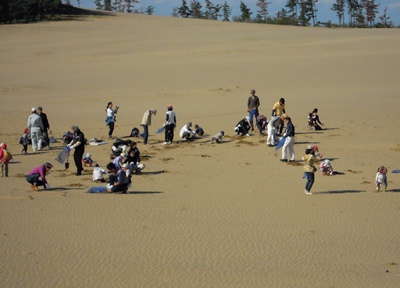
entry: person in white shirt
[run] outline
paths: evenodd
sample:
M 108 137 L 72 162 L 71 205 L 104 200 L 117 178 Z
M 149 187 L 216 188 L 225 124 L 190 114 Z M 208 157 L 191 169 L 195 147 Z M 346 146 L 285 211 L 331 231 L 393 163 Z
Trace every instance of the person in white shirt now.
M 165 132 L 165 143 L 164 141 L 163 145 L 168 145 L 172 143 L 174 136 L 174 130 L 176 126 L 176 115 L 174 111 L 173 112 L 173 107 L 172 105 L 168 105 L 167 108 L 168 111 L 166 113 Z
M 100 182 L 104 183 L 105 181 L 103 174 L 107 174 L 108 173 L 97 164 L 94 165 L 93 174 L 93 182 L 97 182 L 96 183 Z
M 108 138 L 111 139 L 112 139 L 112 135 L 114 130 L 114 126 L 116 121 L 116 117 L 115 114 L 117 114 L 119 107 L 120 106 L 116 106 L 116 109 L 113 109 L 113 104 L 112 102 L 108 102 L 106 109 L 107 116 L 106 121 L 106 123 L 109 127 Z
M 194 138 L 196 134 L 196 132 L 191 130 L 192 122 L 189 122 L 183 126 L 180 131 L 180 137 L 186 140 L 191 139 L 189 138 Z

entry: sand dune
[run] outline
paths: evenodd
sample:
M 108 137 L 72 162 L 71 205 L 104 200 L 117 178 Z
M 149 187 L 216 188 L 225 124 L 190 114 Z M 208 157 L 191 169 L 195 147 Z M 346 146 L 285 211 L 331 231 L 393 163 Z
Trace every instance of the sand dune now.
M 0 142 L 6 142 L 14 156 L 9 178 L 1 178 L 1 248 L 0 285 L 6 287 L 397 287 L 400 273 L 399 228 L 399 203 L 400 180 L 397 174 L 388 173 L 389 192 L 374 193 L 374 174 L 379 165 L 385 165 L 389 171 L 399 168 L 399 83 L 400 37 L 397 29 L 333 29 L 289 27 L 119 14 L 106 17 L 87 17 L 76 21 L 0 26 L 0 88 L 1 102 Z M 25 126 L 32 107 L 42 106 L 49 119 L 53 136 L 59 137 L 74 124 L 78 124 L 88 138 L 107 139 L 104 107 L 109 100 L 120 106 L 114 136 L 127 137 L 133 127 L 139 127 L 145 109 L 158 109 L 150 130 L 149 145 L 145 146 L 140 138 L 136 138 L 146 168 L 141 175 L 134 175 L 130 195 L 86 194 L 86 190 L 93 185 L 91 178 L 92 168 L 88 167 L 80 178 L 74 175 L 74 164 L 67 170 L 53 160 L 64 145 L 56 142 L 51 150 L 20 156 L 18 139 Z M 236 123 L 246 115 L 246 104 L 250 89 L 256 89 L 261 102 L 260 112 L 269 117 L 274 103 L 281 97 L 286 98 L 286 111 L 292 118 L 297 132 L 295 150 L 297 163 L 284 164 L 256 131 L 249 137 L 236 137 L 233 130 Z M 307 144 L 317 144 L 324 155 L 342 175 L 323 177 L 317 173 L 312 196 L 305 195 L 301 157 Z M 188 121 L 201 125 L 208 136 L 189 143 L 180 140 L 169 146 L 162 146 L 163 134 L 155 134 L 156 129 L 162 127 L 167 104 L 174 104 L 178 123 L 175 140 L 179 140 L 179 129 Z M 56 165 L 48 177 L 52 191 L 31 192 L 23 176 L 33 167 L 49 160 Z M 105 167 L 109 160 L 111 143 L 100 146 L 85 146 L 96 162 Z M 307 130 L 307 115 L 314 107 L 318 107 L 325 131 Z M 226 133 L 223 144 L 210 144 L 207 140 L 221 129 Z

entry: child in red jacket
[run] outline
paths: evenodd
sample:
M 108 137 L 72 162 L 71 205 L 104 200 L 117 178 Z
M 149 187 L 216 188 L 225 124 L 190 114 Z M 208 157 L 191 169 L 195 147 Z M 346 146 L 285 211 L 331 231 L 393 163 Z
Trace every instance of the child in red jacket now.
M 7 151 L 7 146 L 5 143 L 1 143 L 0 148 L 1 169 L 1 177 L 8 177 L 8 164 L 12 158 L 12 157 L 11 153 Z

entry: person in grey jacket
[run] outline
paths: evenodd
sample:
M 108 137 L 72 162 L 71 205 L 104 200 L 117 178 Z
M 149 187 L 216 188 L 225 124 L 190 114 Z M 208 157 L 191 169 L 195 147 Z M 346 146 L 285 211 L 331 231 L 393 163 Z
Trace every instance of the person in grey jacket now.
M 286 117 L 286 114 L 284 114 L 280 116 L 272 116 L 268 124 L 268 129 L 267 146 L 272 147 L 278 144 L 278 140 L 276 136 L 277 130 L 281 123 Z
M 44 128 L 41 117 L 37 114 L 36 108 L 31 108 L 32 114 L 29 116 L 27 126 L 30 131 L 31 135 L 32 147 L 33 151 L 42 150 L 42 131 L 44 131 Z

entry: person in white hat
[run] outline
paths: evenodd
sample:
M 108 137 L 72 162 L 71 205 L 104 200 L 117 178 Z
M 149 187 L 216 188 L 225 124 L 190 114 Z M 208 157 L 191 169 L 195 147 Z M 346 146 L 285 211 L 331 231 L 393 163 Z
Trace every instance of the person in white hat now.
M 37 112 L 36 108 L 32 108 L 31 110 L 32 114 L 28 117 L 27 127 L 30 131 L 31 135 L 32 147 L 33 151 L 42 150 L 42 131 L 44 131 L 44 128 L 41 117 L 37 114 Z
M 320 170 L 322 174 L 322 175 L 326 176 L 333 175 L 334 173 L 333 167 L 331 166 L 330 161 L 329 159 L 326 159 L 320 163 Z

